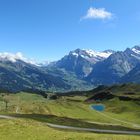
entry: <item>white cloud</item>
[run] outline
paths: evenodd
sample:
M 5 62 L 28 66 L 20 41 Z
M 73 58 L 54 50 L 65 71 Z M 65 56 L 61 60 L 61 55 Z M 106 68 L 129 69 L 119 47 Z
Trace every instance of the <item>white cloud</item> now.
M 19 52 L 15 54 L 10 53 L 6 52 L 2 53 L 0 53 L 0 60 L 5 60 L 3 59 L 8 60 L 9 60 L 13 62 L 16 62 L 17 58 L 19 60 L 24 59 L 22 54 Z
M 21 52 L 13 53 L 6 52 L 2 52 L 2 54 L 0 51 L 0 61 L 10 61 L 14 63 L 15 63 L 19 60 L 24 62 L 30 64 L 38 66 L 46 66 L 51 63 L 50 62 L 50 61 L 39 62 L 33 59 L 26 58 Z
M 0 60 L 8 60 L 12 62 L 17 62 L 15 61 L 19 60 L 23 61 L 30 64 L 38 65 L 37 64 L 34 60 L 26 58 L 26 56 L 25 58 L 21 52 L 14 53 L 16 54 L 5 52 L 2 53 L 0 53 Z
M 87 13 L 84 17 L 80 18 L 83 20 L 84 19 L 100 19 L 105 20 L 106 19 L 110 19 L 114 16 L 113 15 L 112 13 L 105 10 L 105 8 L 94 8 L 92 7 L 88 9 Z

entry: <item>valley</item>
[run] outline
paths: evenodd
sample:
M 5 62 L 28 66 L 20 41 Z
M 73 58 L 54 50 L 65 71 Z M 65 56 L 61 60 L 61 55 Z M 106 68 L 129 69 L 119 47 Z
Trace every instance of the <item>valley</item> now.
M 40 64 L 30 61 L 26 58 L 19 56 L 19 54 L 1 53 L 0 56 L 0 90 L 16 93 L 15 92 L 25 91 L 27 92 L 31 91 L 56 92 L 65 92 L 79 90 L 79 91 L 84 90 L 89 90 L 100 85 L 109 85 L 125 83 L 140 83 L 139 79 L 140 51 L 140 46 L 133 46 L 135 47 L 125 49 L 124 51 L 118 51 L 108 50 L 97 52 L 93 50 L 85 49 L 78 49 L 71 51 L 66 55 L 59 60 L 54 62 L 50 62 L 48 65 L 44 64 Z

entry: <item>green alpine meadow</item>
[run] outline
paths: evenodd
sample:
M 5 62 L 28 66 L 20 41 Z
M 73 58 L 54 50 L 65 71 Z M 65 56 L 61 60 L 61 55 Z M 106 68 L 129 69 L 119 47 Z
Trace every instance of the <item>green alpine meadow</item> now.
M 0 100 L 0 110 L 1 131 L 0 133 L 1 139 L 37 139 L 45 140 L 46 139 L 82 139 L 110 139 L 114 140 L 119 139 L 124 139 L 128 140 L 130 139 L 135 140 L 139 139 L 140 125 L 140 121 L 139 117 L 140 113 L 140 103 L 139 105 L 140 98 L 139 85 L 129 84 L 123 85 L 116 85 L 109 87 L 99 87 L 89 91 L 84 91 L 61 93 L 49 93 L 48 97 L 46 98 L 41 95 L 34 93 L 21 92 L 14 94 L 7 94 L 1 93 Z M 106 108 L 102 111 L 100 111 L 92 108 L 93 105 L 102 105 Z M 91 131 L 93 128 L 99 130 L 114 130 L 114 132 L 97 132 Z M 90 130 L 75 130 L 68 127 L 85 128 L 92 129 Z M 124 131 L 132 132 L 132 134 L 123 134 Z M 66 126 L 69 128 L 61 128 L 62 126 Z M 60 128 L 55 126 L 52 125 L 56 125 L 60 126 Z M 108 95 L 103 97 L 103 93 L 104 94 Z M 117 134 L 116 136 L 117 131 L 121 131 Z M 139 134 L 135 134 L 136 131 Z

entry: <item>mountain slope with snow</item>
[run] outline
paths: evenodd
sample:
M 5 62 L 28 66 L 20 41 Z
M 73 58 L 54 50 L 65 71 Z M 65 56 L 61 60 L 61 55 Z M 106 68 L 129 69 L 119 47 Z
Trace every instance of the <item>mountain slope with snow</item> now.
M 93 69 L 93 66 L 98 62 L 102 61 L 107 58 L 112 54 L 115 52 L 110 50 L 109 50 L 102 52 L 98 52 L 91 50 L 79 49 L 75 49 L 77 50 L 72 51 L 67 55 L 65 56 L 60 60 L 56 62 L 54 66 L 60 68 L 62 68 L 68 71 L 73 72 L 80 78 L 81 78 L 85 77 L 89 75 Z
M 95 85 L 104 84 L 114 84 L 120 81 L 121 78 L 127 74 L 140 63 L 140 53 L 138 53 L 140 49 L 140 47 L 136 46 L 132 48 L 127 48 L 125 51 L 121 52 L 117 52 L 113 54 L 109 57 L 103 61 L 96 64 L 95 64 L 94 68 L 90 74 L 87 78 L 87 79 Z
M 128 48 L 124 51 L 115 52 L 111 50 L 107 50 L 102 52 L 98 52 L 91 50 L 82 49 L 78 49 L 71 51 L 68 55 L 64 56 L 61 60 L 48 64 L 48 62 L 44 63 L 36 63 L 30 59 L 26 58 L 20 53 L 13 54 L 9 53 L 0 53 L 0 88 L 9 90 L 14 91 L 18 91 L 26 89 L 30 89 L 49 90 L 77 90 L 81 88 L 85 90 L 98 85 L 104 84 L 104 85 L 120 83 L 135 82 L 140 82 L 139 78 L 140 76 L 140 46 L 135 46 L 132 48 Z
M 70 52 L 69 55 L 72 55 L 76 57 L 81 57 L 91 62 L 91 63 L 95 63 L 99 61 L 103 61 L 102 60 L 107 58 L 108 57 L 115 52 L 111 50 L 107 50 L 102 52 L 97 52 L 90 49 L 85 50 L 87 49 L 77 49 L 75 50 Z

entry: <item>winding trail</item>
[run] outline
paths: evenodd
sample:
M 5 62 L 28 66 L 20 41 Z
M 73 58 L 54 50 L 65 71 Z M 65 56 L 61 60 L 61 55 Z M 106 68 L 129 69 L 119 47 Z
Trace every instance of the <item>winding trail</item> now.
M 106 130 L 100 129 L 88 128 L 84 128 L 74 127 L 62 125 L 58 125 L 50 123 L 47 123 L 48 126 L 53 128 L 64 129 L 70 130 L 83 131 L 91 132 L 100 133 L 104 133 L 117 134 L 121 134 L 136 135 L 140 135 L 140 132 L 134 131 L 126 131 L 112 130 Z
M 135 135 L 140 135 L 140 132 L 134 131 L 126 131 L 112 130 L 107 130 L 92 128 L 82 128 L 69 126 L 61 125 L 54 124 L 50 123 L 46 123 L 47 125 L 48 126 L 53 128 L 62 129 L 72 130 L 79 131 L 93 132 L 98 133 L 105 133 L 116 134 L 120 134 Z M 0 115 L 0 118 L 7 119 L 16 119 L 18 118 L 6 115 Z
M 11 116 L 5 115 L 0 115 L 0 118 L 5 119 L 16 119 L 16 118 Z

